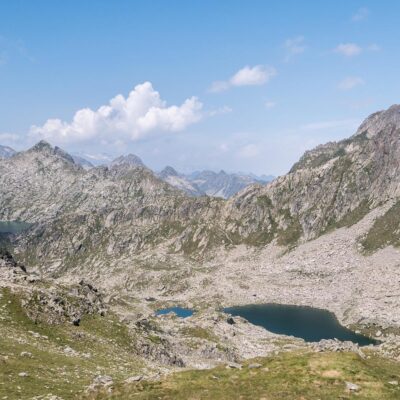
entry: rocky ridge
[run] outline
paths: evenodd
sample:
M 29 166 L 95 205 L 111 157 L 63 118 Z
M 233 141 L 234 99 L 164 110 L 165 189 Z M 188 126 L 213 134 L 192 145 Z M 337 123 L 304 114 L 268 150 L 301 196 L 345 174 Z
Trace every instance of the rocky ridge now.
M 61 150 L 42 142 L 27 151 L 0 162 L 1 186 L 0 218 L 4 220 L 21 220 L 38 223 L 20 240 L 21 254 L 29 255 L 33 263 L 59 259 L 60 249 L 69 256 L 79 256 L 79 263 L 94 262 L 94 256 L 101 264 L 103 259 L 136 255 L 141 252 L 167 245 L 170 253 L 182 253 L 197 256 L 211 256 L 214 248 L 244 244 L 259 247 L 275 241 L 280 245 L 290 247 L 302 242 L 313 239 L 333 229 L 354 224 L 378 206 L 399 196 L 399 180 L 400 124 L 396 124 L 399 106 L 395 106 L 386 111 L 369 117 L 354 136 L 340 142 L 324 145 L 306 153 L 289 173 L 264 186 L 254 185 L 246 188 L 226 202 L 206 197 L 194 198 L 188 197 L 160 180 L 150 171 L 137 164 L 136 160 L 117 163 L 109 168 L 99 167 L 86 171 L 74 163 L 71 157 Z M 96 256 L 91 252 L 96 247 Z

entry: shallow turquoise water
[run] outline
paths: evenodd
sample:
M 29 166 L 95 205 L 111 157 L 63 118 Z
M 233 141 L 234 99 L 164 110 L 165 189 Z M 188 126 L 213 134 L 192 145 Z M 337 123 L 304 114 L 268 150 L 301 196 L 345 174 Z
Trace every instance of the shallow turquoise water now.
M 186 318 L 192 316 L 194 312 L 193 310 L 185 308 L 179 307 L 172 307 L 168 308 L 162 309 L 156 311 L 156 315 L 163 315 L 167 314 L 171 312 L 175 313 L 178 317 L 182 318 Z

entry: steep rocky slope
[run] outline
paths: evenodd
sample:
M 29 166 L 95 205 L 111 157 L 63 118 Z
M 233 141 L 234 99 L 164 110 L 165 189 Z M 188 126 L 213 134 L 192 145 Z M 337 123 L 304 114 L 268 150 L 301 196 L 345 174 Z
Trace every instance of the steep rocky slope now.
M 260 238 L 260 242 L 268 242 L 272 236 L 280 236 L 282 244 L 287 244 L 302 240 L 309 240 L 331 229 L 355 223 L 378 205 L 398 197 L 400 193 L 400 106 L 393 106 L 387 110 L 374 114 L 368 118 L 351 138 L 335 143 L 329 143 L 306 153 L 287 175 L 281 177 L 265 187 L 252 187 L 242 192 L 228 202 L 227 207 L 233 220 L 240 221 L 247 227 L 253 227 L 253 232 L 263 232 L 264 236 Z M 269 217 L 270 221 L 269 227 L 264 223 Z M 237 233 L 237 228 L 233 224 L 232 230 Z
M 55 262 L 61 269 L 71 264 L 99 263 L 103 265 L 113 260 L 129 257 L 154 248 L 162 248 L 171 254 L 180 253 L 197 257 L 212 256 L 211 250 L 234 245 L 262 246 L 274 241 L 283 246 L 292 246 L 317 237 L 333 229 L 354 224 L 376 207 L 399 196 L 400 170 L 400 106 L 393 106 L 387 110 L 371 115 L 351 138 L 335 143 L 329 143 L 306 153 L 293 167 L 290 173 L 277 179 L 268 185 L 255 185 L 248 187 L 227 201 L 205 197 L 195 198 L 187 196 L 161 180 L 134 158 L 119 159 L 110 167 L 100 167 L 85 171 L 66 153 L 43 142 L 7 160 L 0 161 L 0 220 L 19 220 L 37 223 L 26 234 L 20 236 L 18 245 L 22 255 L 33 264 Z M 392 234 L 397 234 L 395 225 Z
M 211 205 L 219 201 L 208 198 L 192 199 L 160 180 L 148 169 L 129 162 L 119 162 L 110 167 L 98 167 L 87 171 L 75 163 L 71 157 L 58 148 L 53 148 L 45 142 L 40 142 L 30 150 L 20 153 L 11 159 L 0 161 L 1 190 L 0 195 L 0 220 L 19 220 L 34 223 L 33 227 L 20 239 L 20 244 L 26 260 L 32 264 L 51 263 L 55 260 L 62 260 L 64 268 L 72 258 L 74 264 L 83 262 L 93 256 L 105 263 L 108 258 L 115 258 L 129 255 L 181 234 L 187 225 L 196 225 L 213 217 L 219 208 Z

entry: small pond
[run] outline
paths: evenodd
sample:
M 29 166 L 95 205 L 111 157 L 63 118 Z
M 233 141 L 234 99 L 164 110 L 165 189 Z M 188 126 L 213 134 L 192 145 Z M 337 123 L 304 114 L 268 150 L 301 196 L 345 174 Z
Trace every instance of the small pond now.
M 258 304 L 225 308 L 224 312 L 228 313 L 234 316 L 241 316 L 251 323 L 262 327 L 274 333 L 298 337 L 303 339 L 307 342 L 316 342 L 322 339 L 337 339 L 343 341 L 351 341 L 361 346 L 373 344 L 378 344 L 376 340 L 367 337 L 356 333 L 340 324 L 334 314 L 326 310 L 309 307 L 277 304 Z
M 20 221 L 0 221 L 0 233 L 4 233 L 17 234 L 22 232 L 28 229 L 33 225 L 31 224 L 26 222 Z
M 171 312 L 176 314 L 179 318 L 185 318 L 189 317 L 193 315 L 194 311 L 190 309 L 179 307 L 172 307 L 168 308 L 160 309 L 156 311 L 156 315 L 163 315 L 171 313 Z

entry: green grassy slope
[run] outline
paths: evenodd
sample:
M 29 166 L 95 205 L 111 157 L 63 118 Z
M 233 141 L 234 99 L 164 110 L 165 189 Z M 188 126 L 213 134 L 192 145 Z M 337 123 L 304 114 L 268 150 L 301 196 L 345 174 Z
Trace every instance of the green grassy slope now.
M 372 356 L 366 360 L 353 353 L 287 353 L 279 356 L 255 360 L 262 365 L 258 368 L 249 368 L 247 363 L 242 369 L 228 369 L 222 366 L 211 370 L 188 371 L 172 375 L 159 382 L 141 382 L 115 388 L 113 394 L 99 393 L 89 398 L 98 400 L 109 399 L 124 399 L 150 400 L 154 399 L 171 400 L 212 400 L 253 399 L 274 400 L 314 400 L 318 399 L 325 400 L 350 399 L 352 398 L 377 400 L 394 399 L 400 399 L 400 386 L 396 386 L 393 381 L 400 381 L 400 364 Z M 345 382 L 350 382 L 359 386 L 359 390 L 355 392 L 347 391 Z
M 74 398 L 92 383 L 94 377 L 98 375 L 111 375 L 115 382 L 136 374 L 143 365 L 134 353 L 133 345 L 135 338 L 131 336 L 126 327 L 118 322 L 111 314 L 104 317 L 96 316 L 90 316 L 84 317 L 79 328 L 71 324 L 57 325 L 36 324 L 26 317 L 20 304 L 19 296 L 4 288 L 0 293 L 0 399 L 30 399 L 35 396 L 41 396 L 51 394 L 56 395 L 64 399 L 70 399 Z M 19 376 L 20 373 L 27 373 L 29 376 Z M 24 351 L 31 354 L 21 355 Z

